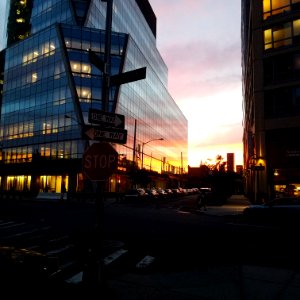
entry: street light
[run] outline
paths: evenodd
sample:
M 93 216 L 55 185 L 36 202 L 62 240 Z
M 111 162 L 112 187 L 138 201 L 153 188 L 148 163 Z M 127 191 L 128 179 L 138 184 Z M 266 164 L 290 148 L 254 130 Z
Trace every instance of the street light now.
M 142 145 L 142 164 L 141 168 L 143 169 L 143 164 L 144 150 L 144 146 L 149 143 L 153 141 L 160 140 L 165 140 L 162 138 L 155 138 L 157 139 L 152 139 L 146 142 L 143 142 Z

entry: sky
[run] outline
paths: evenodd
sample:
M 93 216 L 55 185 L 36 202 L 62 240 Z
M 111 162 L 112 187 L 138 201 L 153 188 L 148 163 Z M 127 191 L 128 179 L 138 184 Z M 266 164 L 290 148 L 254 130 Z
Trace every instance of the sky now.
M 201 162 L 214 162 L 217 155 L 221 155 L 226 160 L 226 153 L 235 153 L 235 164 L 243 164 L 242 131 L 242 101 L 240 19 L 241 8 L 239 0 L 149 0 L 157 18 L 157 47 L 168 68 L 168 90 L 188 121 L 188 142 L 189 146 L 188 157 L 188 164 L 192 167 L 198 167 Z M 0 14 L 3 14 L 6 1 L 0 0 Z M 0 21 L 0 35 L 2 31 L 3 19 L 1 16 Z
M 220 0 L 149 0 L 157 19 L 157 47 L 168 68 L 168 90 L 188 121 L 188 141 L 189 145 L 188 164 L 192 167 L 196 167 L 205 162 L 214 162 L 217 155 L 221 155 L 226 161 L 227 153 L 235 153 L 235 164 L 243 165 L 242 128 L 242 121 L 243 113 L 242 109 L 241 52 L 241 11 L 240 0 L 232 0 L 228 1 Z
M 6 5 L 6 1 L 2 0 L 0 0 L 0 49 L 1 51 L 4 47 L 2 39 L 3 33 L 4 35 L 3 29 L 4 23 L 3 25 L 5 12 Z

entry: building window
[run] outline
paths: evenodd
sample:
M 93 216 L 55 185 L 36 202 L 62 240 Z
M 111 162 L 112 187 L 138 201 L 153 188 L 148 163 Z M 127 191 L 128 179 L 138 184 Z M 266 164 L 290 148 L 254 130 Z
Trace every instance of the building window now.
M 281 88 L 283 89 L 278 89 L 266 92 L 265 95 L 265 118 L 276 118 L 281 117 L 300 116 L 300 88 Z
M 264 81 L 266 85 L 275 84 L 279 82 L 291 80 L 300 80 L 300 53 L 295 53 L 293 54 L 289 53 L 285 54 L 279 56 L 267 58 L 264 61 Z
M 72 61 L 71 64 L 71 69 L 73 73 L 79 73 L 81 77 L 88 77 L 89 79 L 91 72 L 91 65 L 89 64 L 83 63 Z
M 283 46 L 287 46 L 292 44 L 296 44 L 300 43 L 300 19 L 298 19 L 291 22 L 284 23 L 265 30 L 264 33 L 264 49 L 266 50 L 274 48 L 278 48 Z
M 263 17 L 265 21 L 269 17 L 283 13 L 285 13 L 294 9 L 296 3 L 300 3 L 300 0 L 263 0 Z
M 51 134 L 51 124 L 49 123 L 43 123 L 43 132 L 44 136 L 46 134 Z
M 31 83 L 35 83 L 38 79 L 37 73 L 36 72 L 32 74 L 31 79 Z
M 294 20 L 293 23 L 293 35 L 296 36 L 300 35 L 300 19 L 296 20 Z

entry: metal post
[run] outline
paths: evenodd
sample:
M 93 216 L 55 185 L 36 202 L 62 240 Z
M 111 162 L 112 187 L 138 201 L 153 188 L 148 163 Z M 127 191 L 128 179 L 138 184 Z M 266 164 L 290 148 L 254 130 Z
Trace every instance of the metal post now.
M 102 261 L 103 235 L 103 221 L 104 207 L 105 180 L 101 180 L 97 182 L 96 201 L 97 226 L 96 235 L 95 257 L 96 273 L 94 274 L 95 278 L 96 288 L 103 287 L 104 279 L 104 266 Z M 111 46 L 111 36 L 112 18 L 112 14 L 113 0 L 106 0 L 107 5 L 106 16 L 105 41 L 104 66 L 103 81 L 102 94 L 103 108 L 105 112 L 109 112 L 109 101 L 110 81 L 111 64 L 110 60 Z
M 102 260 L 102 255 L 103 242 L 102 238 L 103 234 L 103 228 L 102 228 L 104 209 L 104 202 L 105 180 L 97 181 L 96 199 L 95 202 L 97 218 L 97 227 L 95 233 L 95 244 L 91 247 L 87 263 L 86 264 L 86 269 L 84 273 L 84 282 L 87 286 L 89 290 L 101 291 L 103 287 L 104 281 L 104 268 Z M 109 101 L 110 79 L 111 66 L 110 65 L 111 41 L 112 14 L 113 0 L 101 1 L 106 2 L 107 6 L 106 15 L 105 42 L 104 65 L 102 95 L 102 107 L 105 112 L 109 112 Z
M 103 110 L 107 112 L 109 111 L 109 92 L 110 84 L 109 80 L 110 78 L 111 64 L 110 60 L 111 46 L 111 42 L 112 20 L 112 14 L 113 0 L 106 0 L 107 5 L 106 18 L 105 40 L 104 66 L 103 81 L 102 96 L 103 106 Z
M 144 150 L 144 144 L 146 143 L 142 143 L 142 158 L 141 169 L 143 169 L 143 164 Z
M 134 129 L 134 134 L 133 149 L 133 163 L 135 167 L 136 157 L 136 128 L 137 122 L 135 118 Z

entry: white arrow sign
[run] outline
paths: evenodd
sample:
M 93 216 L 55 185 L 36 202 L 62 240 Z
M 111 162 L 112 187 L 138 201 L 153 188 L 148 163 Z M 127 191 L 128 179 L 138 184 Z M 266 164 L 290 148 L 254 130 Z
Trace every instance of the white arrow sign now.
M 95 109 L 89 109 L 89 113 L 88 120 L 91 123 L 102 125 L 105 125 L 109 127 L 121 128 L 124 129 L 125 121 L 125 116 L 123 115 L 107 112 Z
M 85 133 L 91 140 L 97 140 L 110 142 L 119 143 L 125 144 L 127 140 L 127 130 L 120 129 L 116 128 L 112 128 L 98 129 L 94 127 L 90 127 Z
M 91 114 L 91 118 L 93 121 L 97 121 L 103 123 L 107 123 L 113 125 L 115 126 L 113 127 L 119 127 L 123 122 L 118 116 L 118 115 L 113 116 L 102 114 L 97 113 L 93 113 Z

